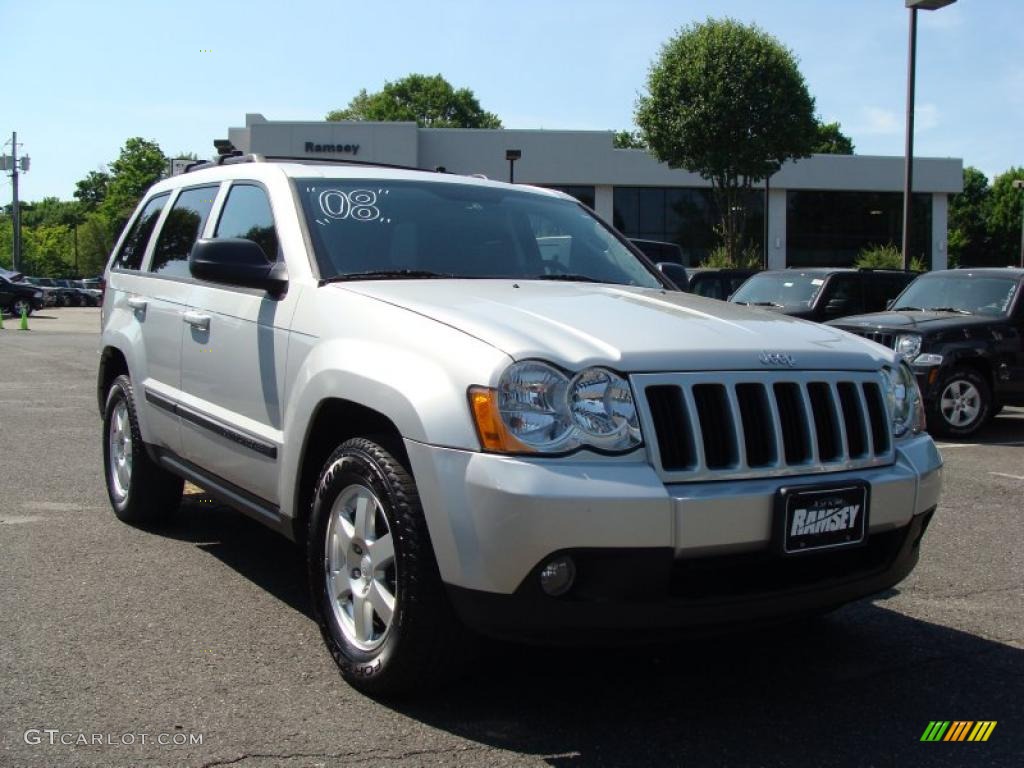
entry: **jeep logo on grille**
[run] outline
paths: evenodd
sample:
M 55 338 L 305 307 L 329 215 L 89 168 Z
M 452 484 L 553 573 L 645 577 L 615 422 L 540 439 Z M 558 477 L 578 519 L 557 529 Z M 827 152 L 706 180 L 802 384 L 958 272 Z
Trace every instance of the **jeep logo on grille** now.
M 762 351 L 760 358 L 761 365 L 772 366 L 795 367 L 796 363 L 793 357 L 787 353 Z

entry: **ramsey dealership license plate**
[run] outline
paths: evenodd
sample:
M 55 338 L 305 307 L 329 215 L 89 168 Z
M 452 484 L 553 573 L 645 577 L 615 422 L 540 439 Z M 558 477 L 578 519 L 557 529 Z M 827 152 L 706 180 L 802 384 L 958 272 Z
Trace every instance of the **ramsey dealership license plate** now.
M 808 486 L 779 489 L 777 500 L 777 530 L 782 529 L 780 538 L 783 553 L 789 555 L 861 544 L 866 540 L 868 508 L 868 489 L 865 484 L 856 483 L 839 486 Z

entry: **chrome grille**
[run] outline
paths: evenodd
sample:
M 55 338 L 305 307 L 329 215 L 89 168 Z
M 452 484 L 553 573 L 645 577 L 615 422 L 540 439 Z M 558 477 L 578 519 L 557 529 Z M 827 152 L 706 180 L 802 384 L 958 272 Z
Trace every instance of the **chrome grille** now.
M 868 372 L 792 371 L 744 371 L 732 372 L 641 374 L 631 377 L 641 406 L 641 421 L 652 462 L 666 482 L 766 477 L 830 472 L 891 464 L 894 456 L 880 375 Z
M 842 328 L 849 332 L 880 344 L 891 349 L 895 349 L 895 344 L 896 334 L 891 332 L 876 331 L 848 328 Z

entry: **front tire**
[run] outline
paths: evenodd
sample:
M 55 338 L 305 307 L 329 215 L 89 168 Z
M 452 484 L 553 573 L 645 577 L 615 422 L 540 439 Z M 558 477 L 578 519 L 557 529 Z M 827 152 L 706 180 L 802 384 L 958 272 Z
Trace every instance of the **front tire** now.
M 109 390 L 104 411 L 103 429 L 104 471 L 108 495 L 115 514 L 121 521 L 132 524 L 153 524 L 165 518 L 180 505 L 184 481 L 156 464 L 148 455 L 141 436 L 131 382 L 127 374 L 116 377 Z
M 318 479 L 310 520 L 307 557 L 313 609 L 326 644 L 347 683 L 370 695 L 387 696 L 420 687 L 442 675 L 451 676 L 456 660 L 464 663 L 469 638 L 450 606 L 441 581 L 415 484 L 407 469 L 389 451 L 373 440 L 358 437 L 342 443 L 327 460 Z
M 11 306 L 12 314 L 16 317 L 21 317 L 23 309 L 27 316 L 31 316 L 33 309 L 31 302 L 25 299 L 16 299 Z
M 993 407 L 991 388 L 984 376 L 972 368 L 960 367 L 953 369 L 942 377 L 937 388 L 939 395 L 929 408 L 928 419 L 929 430 L 943 436 L 958 438 L 966 438 L 975 434 L 990 418 Z

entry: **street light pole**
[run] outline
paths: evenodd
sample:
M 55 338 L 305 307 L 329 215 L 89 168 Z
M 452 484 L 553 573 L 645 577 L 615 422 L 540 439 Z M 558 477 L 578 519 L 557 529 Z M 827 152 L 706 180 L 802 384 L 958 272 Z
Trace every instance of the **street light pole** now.
M 903 207 L 902 246 L 903 270 L 909 271 L 911 263 L 910 246 L 910 236 L 912 217 L 912 190 L 915 88 L 917 8 L 911 6 L 909 30 L 906 119 L 905 150 L 905 174 Z
M 911 262 L 910 243 L 912 216 L 913 143 L 914 137 L 914 118 L 916 62 L 917 10 L 936 10 L 951 4 L 957 0 L 905 0 L 905 5 L 909 10 L 909 30 L 908 53 L 906 121 L 905 154 L 905 175 L 903 209 L 902 246 L 903 269 L 909 271 Z
M 1020 261 L 1020 267 L 1024 269 L 1024 194 L 1022 194 L 1022 215 L 1021 238 Z M 1020 190 L 1024 190 L 1024 179 L 1017 179 L 1013 181 L 1013 188 Z
M 763 252 L 763 270 L 769 270 L 769 212 L 770 188 L 770 177 L 765 177 L 765 183 L 763 213 L 763 239 L 764 243 Z

